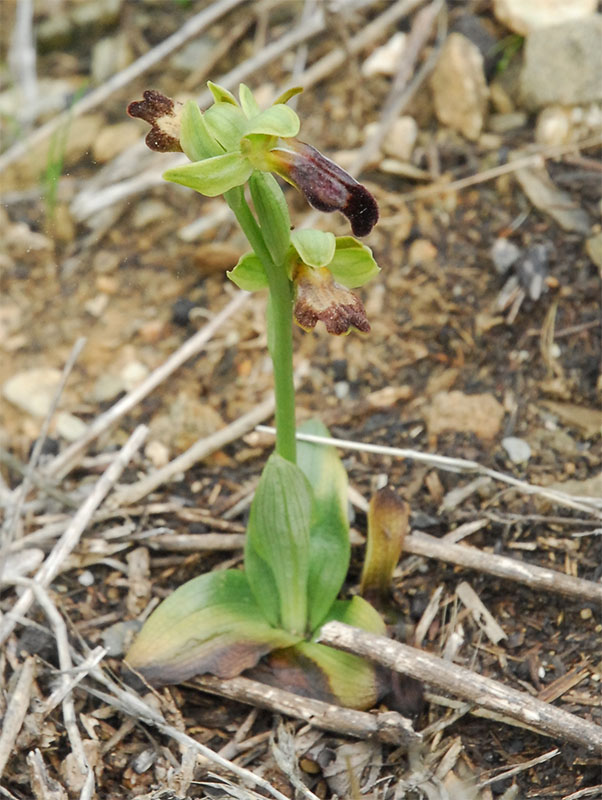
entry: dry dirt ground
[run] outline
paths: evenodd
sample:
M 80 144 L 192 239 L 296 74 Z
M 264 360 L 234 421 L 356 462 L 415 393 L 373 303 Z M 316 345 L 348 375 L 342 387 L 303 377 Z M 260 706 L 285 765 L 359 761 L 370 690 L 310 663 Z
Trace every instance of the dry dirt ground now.
M 383 271 L 362 293 L 373 329 L 367 337 L 295 332 L 296 362 L 307 365 L 298 396 L 299 418 L 318 414 L 339 437 L 469 459 L 539 486 L 556 486 L 574 495 L 595 496 L 602 451 L 596 412 L 600 405 L 600 271 L 586 254 L 582 233 L 568 232 L 529 202 L 512 171 L 465 188 L 427 193 L 426 189 L 508 164 L 508 153 L 533 144 L 533 117 L 506 133 L 490 131 L 473 143 L 441 126 L 434 114 L 427 80 L 403 111 L 418 120 L 412 177 L 384 172 L 380 155 L 360 175 L 380 203 L 381 221 L 368 240 Z M 170 95 L 199 94 L 207 78 L 218 78 L 297 25 L 302 3 L 248 3 L 210 26 L 190 68 L 167 57 L 67 127 L 82 143 L 66 147 L 55 198 L 39 176 L 62 159 L 43 145 L 3 174 L 0 328 L 0 383 L 38 368 L 62 370 L 78 337 L 87 337 L 60 400 L 60 425 L 54 415 L 42 457 L 42 467 L 77 434 L 154 369 L 228 303 L 236 291 L 224 276 L 246 247 L 229 219 L 215 218 L 205 232 L 186 241 L 187 226 L 219 212 L 219 203 L 163 183 L 118 200 L 84 220 L 78 216 L 79 194 L 143 133 L 141 124 L 127 119 L 124 107 L 150 86 Z M 178 552 L 177 535 L 243 533 L 248 499 L 272 444 L 269 435 L 248 432 L 137 502 L 94 517 L 49 590 L 75 649 L 83 654 L 104 643 L 116 623 L 137 618 L 151 602 L 200 572 L 241 561 L 241 547 Z M 394 578 L 399 628 L 408 642 L 432 595 L 441 586 L 439 606 L 422 645 L 440 654 L 456 635 L 455 661 L 601 725 L 601 608 L 594 603 L 532 588 L 432 559 L 403 558 Z M 78 466 L 56 484 L 58 497 L 35 486 L 29 491 L 15 535 L 47 554 L 114 453 L 141 422 L 151 427 L 147 443 L 119 479 L 130 484 L 255 407 L 270 392 L 271 378 L 265 352 L 264 299 L 256 295 L 219 327 L 207 346 L 91 444 Z M 602 784 L 599 757 L 562 740 L 551 740 L 517 726 L 444 707 L 434 698 L 415 722 L 418 730 L 442 723 L 413 757 L 386 745 L 371 751 L 373 771 L 347 768 L 352 784 L 338 796 L 384 798 L 402 778 L 422 776 L 421 788 L 398 797 L 599 797 L 575 792 Z M 343 454 L 351 483 L 365 498 L 386 479 L 412 507 L 412 527 L 438 537 L 465 523 L 477 522 L 470 545 L 599 583 L 602 574 L 600 516 L 535 497 L 490 479 L 443 471 L 411 459 L 348 452 Z M 58 677 L 55 633 L 38 604 L 6 640 L 0 657 L 2 714 L 26 665 L 33 664 L 25 715 L 2 779 L 3 798 L 81 796 L 60 705 L 41 713 Z M 249 796 L 201 786 L 211 772 L 239 781 L 206 762 L 187 774 L 178 742 L 123 714 L 89 690 L 102 687 L 89 678 L 74 693 L 74 713 L 96 774 L 97 797 L 114 799 L 161 791 L 155 798 Z M 77 91 L 91 75 L 91 54 L 100 39 L 118 39 L 115 58 L 135 59 L 174 32 L 207 4 L 202 2 L 125 2 L 106 21 L 78 28 L 68 16 L 81 2 L 36 2 L 36 25 L 66 17 L 66 33 L 38 47 L 37 73 Z M 278 724 L 275 715 L 184 686 L 160 694 L 161 710 L 175 727 L 246 767 L 292 798 L 294 790 L 274 760 L 269 736 Z M 367 50 L 352 56 L 299 99 L 303 138 L 342 160 L 365 142 L 367 125 L 378 121 L 392 83 L 387 75 L 361 76 Z M 3 398 L 0 405 L 1 495 L 6 512 L 43 420 Z M 599 150 L 589 148 L 546 161 L 551 179 L 595 220 L 599 209 Z M 543 253 L 543 288 L 538 298 L 499 300 L 510 274 L 496 272 L 490 248 L 502 237 L 525 253 Z M 308 42 L 308 65 L 346 42 L 389 4 L 377 2 L 362 13 L 329 18 L 329 30 Z M 344 742 L 334 734 L 321 734 L 299 770 L 318 797 L 335 796 L 323 769 Z M 455 589 L 467 580 L 504 631 L 505 638 L 493 644 L 458 600 Z M 295 50 L 246 78 L 251 87 L 287 88 Z M 505 35 L 486 2 L 449 4 L 448 28 L 461 13 L 473 13 L 500 41 Z M 501 444 L 504 437 L 518 437 L 530 446 L 529 460 L 515 464 Z M 519 771 L 487 786 L 451 790 L 451 776 L 482 782 L 515 765 Z M 355 548 L 346 591 L 356 590 L 363 550 Z M 347 234 L 343 217 L 322 215 L 316 226 Z M 41 749 L 48 781 L 35 783 L 32 751 Z M 5 48 L 14 24 L 14 3 L 3 0 Z M 132 154 L 139 175 L 166 156 Z M 481 420 L 467 405 L 466 395 L 479 395 L 490 410 Z M 8 613 L 21 589 L 3 587 L 2 612 Z M 308 210 L 291 189 L 294 223 L 300 224 Z M 356 509 L 353 525 L 360 536 L 365 531 L 365 514 Z M 117 677 L 121 670 L 120 655 L 102 662 Z M 417 61 L 423 63 L 434 44 L 432 37 Z M 392 24 L 377 40 L 384 43 L 396 29 Z M 560 751 L 546 762 L 537 759 L 557 747 Z M 469 486 L 460 498 L 448 493 Z M 397 23 L 406 32 L 412 19 Z

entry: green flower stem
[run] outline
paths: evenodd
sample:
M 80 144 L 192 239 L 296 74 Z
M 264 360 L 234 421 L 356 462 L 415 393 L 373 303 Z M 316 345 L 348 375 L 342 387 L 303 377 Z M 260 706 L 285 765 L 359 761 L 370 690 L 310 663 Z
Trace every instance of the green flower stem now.
M 292 337 L 293 315 L 293 298 L 292 285 L 287 276 L 285 265 L 274 263 L 262 236 L 261 230 L 245 199 L 242 187 L 238 187 L 227 192 L 225 196 L 253 250 L 264 266 L 268 278 L 271 306 L 271 318 L 268 318 L 270 351 L 273 364 L 275 393 L 276 451 L 279 455 L 292 463 L 296 463 L 295 410 L 295 393 L 293 377 L 293 348 Z

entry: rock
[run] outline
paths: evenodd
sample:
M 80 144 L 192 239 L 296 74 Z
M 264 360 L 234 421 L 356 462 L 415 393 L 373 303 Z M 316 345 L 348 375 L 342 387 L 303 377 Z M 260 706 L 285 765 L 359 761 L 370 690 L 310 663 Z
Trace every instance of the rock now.
M 138 361 L 131 361 L 122 368 L 120 372 L 120 376 L 123 388 L 127 393 L 140 384 L 149 375 L 149 369 L 142 363 Z
M 92 152 L 94 160 L 99 163 L 105 163 L 111 160 L 116 156 L 141 139 L 140 127 L 136 123 L 127 121 L 103 127 L 94 143 Z
M 186 44 L 182 48 L 177 50 L 169 60 L 170 67 L 185 72 L 187 76 L 201 64 L 207 61 L 217 44 L 214 38 L 207 35 L 202 35 Z
M 67 412 L 59 412 L 56 419 L 56 433 L 69 442 L 75 441 L 85 434 L 88 428 L 87 424 L 77 416 Z
M 92 401 L 99 403 L 105 403 L 114 400 L 124 389 L 123 381 L 117 376 L 113 374 L 107 373 L 100 376 L 96 382 L 92 394 Z
M 597 7 L 597 0 L 534 0 L 494 0 L 493 8 L 496 18 L 514 32 L 524 36 L 537 29 L 556 25 L 593 14 Z
M 585 209 L 578 206 L 569 194 L 555 185 L 549 175 L 545 167 L 537 168 L 516 169 L 515 176 L 529 200 L 535 207 L 551 216 L 560 226 L 564 231 L 573 231 L 583 234 L 589 233 L 590 227 L 589 217 Z
M 587 104 L 602 99 L 602 15 L 594 14 L 586 18 L 570 21 L 563 24 L 533 31 L 526 39 L 520 85 L 521 103 L 529 110 L 535 110 L 552 104 L 571 105 Z
M 518 259 L 521 252 L 519 247 L 504 237 L 498 237 L 490 249 L 490 254 L 496 270 L 502 276 Z
M 165 466 L 169 461 L 169 448 L 164 444 L 156 440 L 150 440 L 145 447 L 145 454 L 155 468 L 158 469 Z
M 418 132 L 418 127 L 412 116 L 402 116 L 393 123 L 384 140 L 382 148 L 385 154 L 402 161 L 410 161 L 416 141 Z
M 586 242 L 586 251 L 589 257 L 598 268 L 602 277 L 602 231 L 589 238 Z
M 115 623 L 104 630 L 101 637 L 103 645 L 107 650 L 107 654 L 111 657 L 121 656 L 128 650 L 134 636 L 141 629 L 141 623 L 137 620 L 128 620 Z
M 489 116 L 488 127 L 491 132 L 498 134 L 503 134 L 524 127 L 528 119 L 526 112 L 519 112 L 501 113 Z
M 436 115 L 440 122 L 459 132 L 467 138 L 474 141 L 478 139 L 483 126 L 488 100 L 488 89 L 485 79 L 483 58 L 478 48 L 460 33 L 451 33 L 445 43 L 431 80 Z
M 128 66 L 133 60 L 133 53 L 126 34 L 120 33 L 113 36 L 102 38 L 93 46 L 91 64 L 92 80 L 94 84 L 101 85 L 117 72 Z
M 430 261 L 432 261 L 437 257 L 438 253 L 437 248 L 428 239 L 415 239 L 410 246 L 408 254 L 408 263 L 413 266 Z
M 164 219 L 169 215 L 170 210 L 166 204 L 159 200 L 151 198 L 137 203 L 133 216 L 133 228 L 140 229 Z
M 529 445 L 525 440 L 515 437 L 505 437 L 502 441 L 502 445 L 511 461 L 516 464 L 519 464 L 527 462 L 531 456 L 531 449 Z
M 490 394 L 467 395 L 455 390 L 450 392 L 441 392 L 435 395 L 431 404 L 427 409 L 425 413 L 429 436 L 436 437 L 442 433 L 451 431 L 458 433 L 472 433 L 484 440 L 491 440 L 498 434 L 504 415 L 503 406 Z
M 571 120 L 570 109 L 562 106 L 550 106 L 542 110 L 538 116 L 536 124 L 535 135 L 536 142 L 543 145 L 560 145 L 569 142 L 571 137 Z
M 4 398 L 17 407 L 36 417 L 45 417 L 49 411 L 61 379 L 61 372 L 53 368 L 42 367 L 28 370 L 15 374 L 4 383 L 3 392 Z
M 373 51 L 369 57 L 363 62 L 361 72 L 366 78 L 375 75 L 386 75 L 391 76 L 395 74 L 402 53 L 406 45 L 407 35 L 408 34 L 398 31 L 385 44 Z
M 546 288 L 545 281 L 549 273 L 549 257 L 551 248 L 548 244 L 536 243 L 528 248 L 526 252 L 517 265 L 516 270 L 521 286 L 526 290 L 530 298 L 535 301 L 539 299 Z
M 106 294 L 101 292 L 89 300 L 84 303 L 84 309 L 87 313 L 96 318 L 100 318 L 106 309 L 109 302 L 109 296 Z

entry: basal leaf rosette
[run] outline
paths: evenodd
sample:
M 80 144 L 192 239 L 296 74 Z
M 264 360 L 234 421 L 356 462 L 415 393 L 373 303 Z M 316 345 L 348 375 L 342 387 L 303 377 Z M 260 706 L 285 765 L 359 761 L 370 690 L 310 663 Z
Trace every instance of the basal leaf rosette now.
M 210 82 L 214 103 L 203 113 L 192 100 L 183 105 L 153 90 L 144 91 L 143 100 L 129 104 L 128 113 L 149 123 L 152 128 L 145 141 L 151 149 L 165 152 L 182 150 L 192 162 L 164 172 L 165 179 L 191 188 L 206 196 L 215 197 L 245 184 L 254 172 L 275 173 L 302 192 L 310 206 L 324 212 L 341 211 L 350 221 L 353 233 L 358 236 L 368 235 L 378 220 L 378 205 L 369 190 L 336 164 L 310 145 L 296 139 L 300 125 L 299 116 L 285 103 L 301 89 L 292 89 L 282 95 L 267 109 L 261 110 L 249 88 L 242 83 L 239 88 L 240 102 L 226 89 Z

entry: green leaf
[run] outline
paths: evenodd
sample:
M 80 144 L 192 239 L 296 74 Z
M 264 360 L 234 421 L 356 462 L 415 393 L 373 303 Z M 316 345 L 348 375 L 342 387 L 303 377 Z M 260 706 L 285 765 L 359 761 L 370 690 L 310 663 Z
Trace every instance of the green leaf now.
M 378 667 L 358 656 L 340 651 L 330 647 L 312 642 L 301 642 L 292 648 L 293 652 L 314 663 L 322 674 L 322 682 L 326 683 L 336 702 L 343 706 L 362 710 L 373 707 L 383 693 L 385 687 L 379 676 Z M 309 665 L 305 664 L 304 671 L 308 671 Z
M 215 104 L 205 111 L 204 118 L 211 134 L 227 152 L 240 151 L 240 141 L 246 132 L 247 120 L 242 110 L 236 105 L 224 102 Z
M 295 231 L 291 234 L 291 241 L 303 263 L 315 268 L 329 266 L 335 254 L 336 240 L 334 234 L 317 230 L 301 230 Z
M 252 590 L 258 604 L 269 621 L 294 634 L 303 634 L 306 628 L 307 616 L 307 592 L 309 532 L 312 503 L 311 489 L 299 467 L 272 453 L 263 471 L 251 508 L 247 532 L 245 555 L 246 573 Z
M 303 87 L 292 87 L 284 92 L 274 101 L 274 105 L 279 104 L 285 104 L 290 99 L 294 96 L 299 94 L 303 92 Z
M 243 255 L 234 268 L 226 273 L 228 278 L 241 289 L 252 292 L 267 288 L 268 284 L 267 276 L 264 268 L 259 258 L 252 252 Z
M 180 140 L 181 147 L 189 159 L 194 162 L 220 155 L 224 151 L 210 134 L 198 105 L 192 99 L 185 104 L 182 114 Z
M 206 196 L 212 197 L 220 195 L 232 188 L 244 184 L 252 174 L 252 168 L 247 159 L 239 153 L 226 153 L 208 159 L 167 170 L 163 175 L 164 179 L 193 189 Z
M 242 83 L 239 85 L 239 96 L 242 109 L 248 119 L 250 119 L 260 114 L 261 110 L 258 105 L 249 87 Z
M 376 609 L 368 602 L 361 597 L 356 595 L 350 600 L 336 600 L 332 605 L 322 623 L 323 625 L 330 621 L 336 620 L 362 629 L 380 635 L 386 635 L 386 625 L 383 619 Z
M 392 591 L 392 576 L 401 554 L 405 536 L 409 527 L 409 506 L 388 487 L 384 487 L 371 498 L 368 513 L 368 528 L 366 549 L 359 592 L 378 607 L 386 603 Z
M 282 104 L 278 104 L 272 106 L 258 114 L 248 121 L 245 134 L 265 134 L 285 138 L 295 137 L 299 131 L 300 127 L 300 120 L 294 110 L 287 106 Z
M 138 635 L 126 657 L 127 662 L 153 684 L 160 684 L 181 682 L 197 674 L 208 672 L 224 678 L 232 677 L 255 665 L 261 657 L 275 648 L 291 646 L 299 638 L 269 626 L 256 603 L 244 573 L 232 569 L 204 574 L 182 585 L 153 612 Z
M 347 512 L 347 475 L 335 447 L 299 441 L 297 447 L 297 462 L 312 487 L 314 500 L 310 532 L 310 554 L 308 588 L 309 627 L 312 631 L 319 625 L 338 594 L 347 574 L 350 556 L 349 526 Z M 329 437 L 329 430 L 319 421 L 311 420 L 299 427 L 299 432 Z
M 363 244 L 353 237 L 347 237 L 336 238 L 336 249 L 332 261 L 328 264 L 328 268 L 336 281 L 347 288 L 352 289 L 363 285 L 375 276 L 380 270 L 374 259 L 370 248 Z
M 254 171 L 249 180 L 249 185 L 255 209 L 265 243 L 275 264 L 281 266 L 284 262 L 290 246 L 290 231 L 291 223 L 287 204 L 282 191 L 275 178 L 268 173 Z
M 235 96 L 227 89 L 211 81 L 207 81 L 207 85 L 214 98 L 215 103 L 226 103 L 238 106 Z

